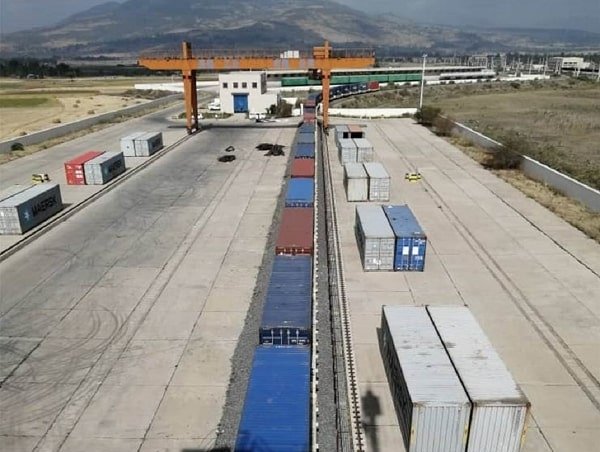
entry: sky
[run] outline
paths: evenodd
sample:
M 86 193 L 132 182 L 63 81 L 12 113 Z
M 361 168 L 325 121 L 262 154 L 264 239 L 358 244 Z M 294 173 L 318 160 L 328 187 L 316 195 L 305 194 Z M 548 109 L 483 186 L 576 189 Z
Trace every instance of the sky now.
M 459 26 L 464 25 L 472 25 L 500 27 L 571 28 L 600 32 L 600 0 L 419 0 L 335 0 L 338 2 L 368 12 L 394 13 L 399 16 L 421 23 L 443 24 Z M 83 11 L 92 6 L 107 2 L 107 0 L 0 0 L 0 30 L 4 33 L 36 27 L 51 25 L 65 18 L 71 14 Z

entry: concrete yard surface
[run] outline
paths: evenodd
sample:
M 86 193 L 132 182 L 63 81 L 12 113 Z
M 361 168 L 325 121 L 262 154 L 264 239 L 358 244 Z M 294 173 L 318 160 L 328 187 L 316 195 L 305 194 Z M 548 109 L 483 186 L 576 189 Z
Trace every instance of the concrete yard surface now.
M 230 361 L 250 303 L 286 167 L 288 157 L 267 157 L 253 149 L 259 142 L 275 142 L 290 147 L 295 128 L 214 128 L 202 131 L 0 264 L 1 291 L 0 306 L 0 451 L 104 451 L 209 450 L 215 442 L 231 373 Z M 234 145 L 237 159 L 229 164 L 216 161 L 228 145 Z M 93 140 L 80 147 L 97 146 Z M 43 158 L 50 158 L 51 148 Z
M 332 169 L 347 300 L 350 307 L 351 325 L 361 403 L 363 434 L 368 451 L 403 450 L 403 441 L 381 358 L 378 335 L 382 305 L 468 305 L 532 404 L 531 416 L 523 450 L 529 452 L 594 452 L 600 443 L 600 246 L 541 206 L 478 165 L 453 146 L 408 119 L 361 121 L 335 119 L 339 123 L 361 123 L 375 149 L 375 160 L 382 162 L 391 176 L 391 204 L 409 204 L 429 238 L 424 272 L 363 272 L 353 231 L 355 203 L 346 202 L 343 184 L 343 171 L 338 159 L 332 133 L 327 141 Z M 405 182 L 404 173 L 417 170 L 424 176 L 421 182 Z

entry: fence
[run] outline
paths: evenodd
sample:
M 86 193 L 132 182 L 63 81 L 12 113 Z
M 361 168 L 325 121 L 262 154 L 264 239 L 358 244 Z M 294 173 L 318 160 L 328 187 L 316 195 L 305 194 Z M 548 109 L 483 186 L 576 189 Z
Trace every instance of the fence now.
M 539 162 L 524 155 L 521 167 L 522 172 L 532 179 L 539 181 L 551 187 L 561 193 L 580 202 L 593 212 L 600 212 L 600 191 L 586 185 Z M 502 144 L 460 123 L 455 122 L 454 133 L 486 149 L 493 150 Z

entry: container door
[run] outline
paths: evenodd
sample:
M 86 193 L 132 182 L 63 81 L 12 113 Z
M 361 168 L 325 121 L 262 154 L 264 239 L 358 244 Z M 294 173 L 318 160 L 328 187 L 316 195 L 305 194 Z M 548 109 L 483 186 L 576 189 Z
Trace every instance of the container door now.
M 424 266 L 426 247 L 426 239 L 420 238 L 416 238 L 412 240 L 411 253 L 410 264 L 409 269 L 416 271 L 424 271 Z
M 397 238 L 396 245 L 395 270 L 408 270 L 409 268 L 411 247 L 412 243 L 412 239 L 407 237 L 403 237 L 401 238 Z
M 248 112 L 248 94 L 233 94 L 234 106 L 234 112 L 237 113 L 244 113 Z

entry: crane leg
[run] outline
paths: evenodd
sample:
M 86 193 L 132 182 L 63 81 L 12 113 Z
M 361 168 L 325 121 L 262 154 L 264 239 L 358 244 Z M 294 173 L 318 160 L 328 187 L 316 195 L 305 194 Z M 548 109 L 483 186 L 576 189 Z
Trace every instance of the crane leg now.
M 323 99 L 322 97 L 323 109 L 323 126 L 326 131 L 329 124 L 329 106 L 330 84 L 330 76 L 331 74 L 329 70 L 324 70 L 322 73 L 322 93 Z
M 183 71 L 184 99 L 186 114 L 186 127 L 189 135 L 190 134 L 198 130 L 198 109 L 197 98 L 196 75 L 196 70 L 190 71 Z

